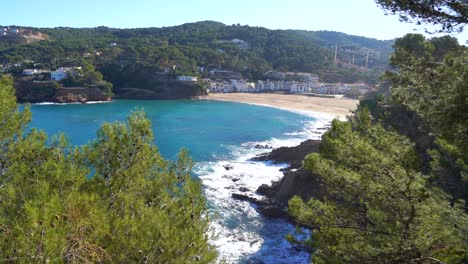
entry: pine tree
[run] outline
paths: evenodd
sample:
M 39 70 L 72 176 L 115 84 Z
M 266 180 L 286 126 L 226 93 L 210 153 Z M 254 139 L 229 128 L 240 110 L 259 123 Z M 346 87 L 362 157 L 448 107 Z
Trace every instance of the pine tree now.
M 450 204 L 442 192 L 427 185 L 427 177 L 421 174 L 417 155 L 411 142 L 406 138 L 394 132 L 386 131 L 380 124 L 374 125 L 368 112 L 363 110 L 350 122 L 333 121 L 331 130 L 324 135 L 319 153 L 309 154 L 303 163 L 306 168 L 323 177 L 323 187 L 328 195 L 322 200 L 312 199 L 306 202 L 296 196 L 289 203 L 289 212 L 302 223 L 314 228 L 312 237 L 305 243 L 314 248 L 312 263 L 460 263 L 467 258 L 467 242 L 468 219 L 460 203 Z
M 193 179 L 190 174 L 193 165 L 186 152 L 180 152 L 177 162 L 171 162 L 162 158 L 154 145 L 150 122 L 141 111 L 133 113 L 126 123 L 104 124 L 98 132 L 96 141 L 81 148 L 71 146 L 63 135 L 49 139 L 45 133 L 34 129 L 26 134 L 23 129 L 30 117 L 28 108 L 21 111 L 16 104 L 10 80 L 2 76 L 0 87 L 0 131 L 2 147 L 0 151 L 1 162 L 0 187 L 0 263 L 210 263 L 215 259 L 216 253 L 208 241 L 210 232 L 208 228 L 209 220 L 206 210 L 206 201 L 202 194 L 200 182 Z

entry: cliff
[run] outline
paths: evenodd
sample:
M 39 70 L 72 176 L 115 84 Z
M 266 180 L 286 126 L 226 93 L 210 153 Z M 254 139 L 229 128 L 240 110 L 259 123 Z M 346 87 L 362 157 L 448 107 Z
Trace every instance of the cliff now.
M 261 154 L 251 159 L 255 161 L 270 161 L 274 163 L 287 163 L 291 165 L 287 168 L 283 169 L 284 176 L 280 181 L 274 182 L 270 185 L 261 185 L 256 191 L 258 195 L 262 195 L 267 199 L 259 199 L 243 194 L 235 193 L 231 196 L 235 199 L 247 201 L 256 204 L 258 211 L 267 217 L 284 218 L 293 223 L 296 224 L 295 220 L 290 217 L 287 212 L 287 206 L 288 200 L 295 196 L 299 196 L 306 200 L 314 197 L 319 199 L 323 197 L 324 192 L 320 176 L 312 173 L 302 167 L 302 162 L 307 155 L 313 152 L 317 152 L 321 141 L 319 140 L 306 140 L 299 145 L 294 147 L 281 147 L 273 150 L 269 153 Z
M 146 87 L 141 88 L 137 88 L 119 87 L 115 89 L 116 98 L 127 99 L 143 99 L 147 100 L 154 99 L 186 99 L 202 95 L 206 95 L 206 91 L 202 87 L 196 83 L 188 82 L 182 82 L 174 80 L 158 80 L 151 83 L 153 84 Z
M 89 101 L 110 101 L 111 99 L 106 93 L 95 87 L 78 87 L 62 88 L 57 82 L 49 81 L 32 81 L 27 78 L 23 78 L 19 79 L 15 79 L 15 91 L 18 102 L 25 102 L 34 103 L 45 102 L 68 103 L 85 103 Z
M 56 93 L 52 98 L 53 102 L 62 103 L 85 103 L 91 101 L 110 101 L 111 99 L 110 97 L 101 91 L 97 88 L 79 87 L 74 87 L 72 88 L 63 88 L 57 89 Z
M 270 153 L 260 155 L 254 158 L 254 160 L 264 161 L 268 160 L 277 163 L 288 163 L 291 165 L 283 171 L 284 176 L 280 181 L 274 182 L 269 186 L 264 184 L 257 189 L 258 194 L 266 196 L 271 202 L 285 208 L 289 200 L 294 196 L 299 196 L 305 200 L 308 200 L 312 197 L 321 198 L 324 194 L 321 184 L 321 176 L 314 174 L 302 167 L 302 162 L 307 155 L 314 152 L 318 152 L 321 140 L 306 140 L 299 145 L 294 147 L 283 147 L 275 149 Z

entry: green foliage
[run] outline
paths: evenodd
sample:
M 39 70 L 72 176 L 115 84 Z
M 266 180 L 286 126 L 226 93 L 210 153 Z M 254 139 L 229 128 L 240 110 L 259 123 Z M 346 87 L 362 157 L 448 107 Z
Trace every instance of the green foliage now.
M 468 50 L 462 50 L 456 45 L 452 45 L 452 39 L 444 39 L 436 38 L 429 41 L 420 35 L 416 35 L 419 39 L 415 47 L 413 35 L 408 35 L 396 41 L 394 54 L 391 59 L 393 65 L 397 68 L 398 72 L 389 72 L 386 77 L 391 81 L 394 100 L 407 106 L 419 113 L 430 123 L 433 131 L 450 142 L 460 146 L 461 149 L 468 149 L 468 112 L 466 108 L 468 92 L 466 85 L 468 81 L 468 66 L 466 62 L 468 58 Z M 411 43 L 411 45 L 402 45 L 403 42 Z M 455 58 L 448 55 L 456 55 Z M 444 42 L 449 44 L 444 46 Z M 452 47 L 447 49 L 447 45 Z
M 15 137 L 19 135 L 26 124 L 30 121 L 31 115 L 29 108 L 26 108 L 22 111 L 20 111 L 18 106 L 13 98 L 14 98 L 14 91 L 12 87 L 12 78 L 4 75 L 0 75 L 0 142 L 0 150 L 3 150 L 6 144 L 10 142 Z M 1 152 L 0 157 L 4 157 L 3 156 Z M 0 168 L 2 167 L 0 164 Z
M 431 132 L 437 139 L 437 147 L 428 152 L 432 158 L 431 169 L 436 181 L 447 190 L 456 197 L 463 197 L 468 198 L 468 181 L 466 180 L 468 159 L 468 113 L 467 106 L 468 90 L 465 86 L 468 82 L 468 51 L 457 43 L 453 38 L 447 37 L 435 38 L 427 40 L 420 35 L 408 35 L 396 41 L 394 54 L 390 59 L 396 70 L 385 74 L 385 78 L 390 81 L 393 101 L 397 104 L 401 104 L 415 111 L 429 125 Z
M 199 75 L 198 67 L 202 66 L 207 69 L 220 68 L 241 72 L 245 78 L 260 79 L 266 71 L 273 69 L 302 72 L 312 72 L 318 74 L 323 80 L 333 82 L 360 81 L 376 82 L 378 74 L 368 74 L 365 69 L 349 65 L 338 67 L 334 64 L 332 45 L 339 44 L 338 60 L 348 62 L 354 53 L 357 63 L 362 68 L 365 64 L 365 54 L 369 51 L 370 69 L 380 72 L 386 67 L 391 49 L 392 41 L 382 41 L 332 32 L 317 32 L 286 30 L 269 30 L 264 28 L 234 25 L 230 26 L 210 21 L 205 21 L 172 27 L 131 29 L 116 29 L 103 27 L 78 29 L 70 28 L 54 28 L 34 29 L 50 36 L 48 40 L 25 45 L 20 45 L 0 42 L 0 62 L 5 63 L 21 62 L 27 59 L 42 63 L 53 68 L 60 66 L 74 66 L 81 65 L 84 58 L 104 75 L 104 79 L 113 83 L 115 87 L 135 87 L 144 88 L 153 84 L 147 84 L 143 79 L 147 79 L 159 71 L 170 70 L 175 66 L 178 72 L 189 75 Z M 248 42 L 248 48 L 242 48 L 230 41 L 233 39 L 240 39 Z M 138 78 L 134 76 L 145 76 L 145 78 Z
M 297 197 L 289 201 L 289 212 L 302 223 L 314 227 L 313 236 L 306 243 L 315 248 L 312 263 L 460 263 L 466 259 L 468 218 L 458 203 L 451 205 L 441 192 L 427 185 L 427 178 L 420 173 L 419 157 L 410 141 L 397 133 L 385 130 L 380 124 L 373 125 L 369 113 L 363 109 L 349 122 L 333 121 L 331 130 L 324 135 L 319 153 L 311 154 L 304 160 L 304 166 L 314 173 L 321 175 L 327 195 L 323 200 L 312 199 L 306 203 Z
M 135 112 L 128 118 L 127 123 L 104 124 L 97 134 L 96 140 L 80 148 L 71 148 L 64 136 L 48 139 L 44 132 L 33 130 L 25 135 L 22 129 L 29 119 L 29 110 L 19 111 L 14 99 L 10 80 L 2 76 L 0 87 L 0 141 L 2 145 L 0 152 L 0 262 L 7 263 L 211 263 L 217 255 L 209 242 L 209 217 L 206 212 L 206 200 L 202 195 L 201 184 L 190 176 L 192 163 L 185 152 L 181 152 L 176 162 L 165 161 L 154 146 L 150 122 L 142 112 Z
M 50 101 L 56 93 L 60 86 L 57 82 L 53 81 L 42 81 L 36 82 L 29 80 L 31 79 L 27 79 L 17 78 L 14 83 L 15 89 L 15 93 L 18 101 L 23 102 L 39 102 Z
M 464 27 L 468 22 L 468 6 L 465 0 L 433 0 L 429 1 L 423 0 L 376 0 L 375 2 L 390 13 L 399 15 L 401 20 L 407 22 L 413 22 L 420 26 L 423 23 L 442 27 L 436 32 L 462 32 Z

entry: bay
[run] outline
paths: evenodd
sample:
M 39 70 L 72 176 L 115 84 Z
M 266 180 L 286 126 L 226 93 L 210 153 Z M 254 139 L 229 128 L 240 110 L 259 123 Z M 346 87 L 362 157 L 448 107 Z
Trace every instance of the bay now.
M 220 259 L 230 263 L 307 263 L 310 257 L 307 253 L 298 251 L 284 239 L 287 234 L 294 231 L 294 227 L 282 220 L 266 218 L 258 214 L 254 207 L 249 203 L 232 199 L 231 194 L 237 192 L 241 186 L 246 194 L 256 196 L 255 191 L 258 186 L 281 178 L 282 174 L 279 169 L 285 165 L 275 165 L 249 161 L 252 156 L 267 151 L 254 148 L 257 144 L 273 146 L 292 146 L 307 138 L 318 137 L 310 131 L 315 127 L 322 126 L 327 120 L 313 117 L 269 107 L 228 102 L 204 100 L 176 100 L 154 101 L 118 100 L 110 103 L 88 104 L 69 104 L 65 105 L 49 104 L 32 105 L 33 119 L 30 127 L 41 128 L 49 134 L 65 133 L 73 145 L 85 144 L 95 138 L 97 129 L 105 122 L 125 121 L 132 111 L 143 110 L 152 122 L 156 145 L 163 156 L 168 159 L 174 160 L 182 148 L 188 149 L 191 157 L 196 163 L 194 170 L 195 176 L 201 180 L 212 211 L 217 215 L 212 224 L 212 229 L 219 237 L 213 241 L 220 254 Z M 232 170 L 226 172 L 225 165 L 233 166 Z

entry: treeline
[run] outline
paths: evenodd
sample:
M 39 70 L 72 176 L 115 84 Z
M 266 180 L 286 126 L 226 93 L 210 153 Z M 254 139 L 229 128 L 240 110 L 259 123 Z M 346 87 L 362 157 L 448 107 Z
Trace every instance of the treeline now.
M 468 50 L 450 36 L 428 39 L 418 34 L 409 34 L 395 41 L 395 50 L 391 58 L 392 69 L 383 76 L 386 83 L 379 92 L 362 101 L 357 111 L 347 122 L 333 121 L 331 130 L 324 134 L 319 153 L 311 154 L 304 159 L 304 166 L 318 178 L 325 195 L 305 201 L 297 197 L 289 200 L 289 212 L 301 223 L 314 229 L 309 240 L 297 242 L 292 235 L 290 241 L 308 246 L 312 249 L 312 263 L 466 263 L 468 259 L 468 217 L 467 213 L 468 189 L 468 125 L 467 93 L 468 73 Z
M 125 72 L 131 74 L 148 69 L 175 69 L 177 74 L 200 74 L 198 67 L 219 68 L 241 72 L 245 78 L 260 79 L 266 71 L 273 69 L 283 71 L 311 72 L 319 75 L 323 81 L 334 82 L 352 82 L 363 81 L 374 84 L 378 81 L 378 77 L 387 64 L 393 41 L 383 41 L 333 32 L 320 32 L 289 30 L 269 30 L 265 28 L 235 25 L 229 26 L 218 22 L 206 21 L 162 28 L 118 29 L 104 27 L 79 29 L 75 28 L 30 28 L 48 35 L 48 40 L 25 45 L 14 45 L 0 42 L 0 62 L 19 62 L 27 60 L 44 63 L 46 67 L 74 65 L 76 61 L 84 57 L 104 74 L 106 80 Z M 239 39 L 247 42 L 247 46 L 241 47 L 230 40 Z M 115 86 L 125 85 L 126 78 L 116 80 Z M 337 53 L 338 65 L 334 61 L 334 45 L 338 45 Z M 364 70 L 366 53 L 369 52 L 368 70 Z M 355 65 L 351 62 L 354 55 Z

